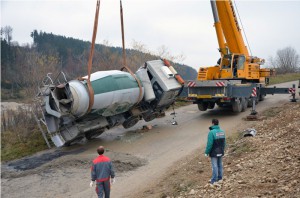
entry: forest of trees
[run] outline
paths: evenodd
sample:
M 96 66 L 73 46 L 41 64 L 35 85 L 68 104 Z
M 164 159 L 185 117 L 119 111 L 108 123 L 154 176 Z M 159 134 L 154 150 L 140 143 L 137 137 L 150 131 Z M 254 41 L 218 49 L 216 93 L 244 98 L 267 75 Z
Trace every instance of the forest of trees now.
M 34 41 L 31 45 L 19 46 L 17 42 L 12 42 L 12 35 L 13 29 L 9 26 L 1 28 L 1 100 L 33 98 L 37 91 L 37 86 L 43 79 L 47 73 L 52 73 L 52 77 L 62 71 L 67 75 L 68 80 L 87 75 L 87 65 L 91 43 L 87 41 L 76 39 L 35 30 L 32 31 L 30 35 Z M 197 74 L 196 70 L 188 66 L 173 62 L 182 61 L 182 55 L 177 56 L 171 55 L 168 51 L 167 47 L 163 46 L 156 52 L 151 52 L 140 42 L 133 41 L 132 49 L 126 49 L 127 59 L 127 65 L 132 71 L 136 71 L 143 63 L 147 61 L 161 58 L 165 58 L 170 60 L 177 71 L 185 80 L 191 80 L 196 78 Z M 122 48 L 110 46 L 108 40 L 102 44 L 96 44 L 93 61 L 93 71 L 120 69 L 122 66 Z M 278 50 L 276 56 L 270 58 L 271 68 L 276 68 L 277 74 L 286 73 L 300 72 L 300 57 L 293 47 L 288 47 Z
M 40 83 L 47 73 L 51 73 L 55 76 L 58 72 L 63 71 L 67 76 L 68 80 L 87 75 L 87 64 L 91 43 L 89 42 L 45 32 L 34 30 L 31 34 L 33 41 L 33 45 L 21 46 L 12 42 L 12 29 L 6 27 L 1 29 L 1 100 L 15 99 L 27 97 L 34 97 L 38 83 Z M 120 69 L 122 66 L 122 48 L 109 46 L 101 44 L 96 44 L 93 61 L 93 71 Z M 136 42 L 132 49 L 126 49 L 128 67 L 130 67 L 132 71 L 136 71 L 145 61 L 162 58 L 158 54 L 154 55 L 144 48 L 141 43 Z M 196 70 L 188 66 L 176 63 L 173 63 L 173 65 L 180 75 L 185 79 L 195 79 L 197 74 Z M 170 56 L 164 47 L 162 46 L 161 55 L 169 55 L 169 57 L 163 57 L 176 60 L 176 57 Z

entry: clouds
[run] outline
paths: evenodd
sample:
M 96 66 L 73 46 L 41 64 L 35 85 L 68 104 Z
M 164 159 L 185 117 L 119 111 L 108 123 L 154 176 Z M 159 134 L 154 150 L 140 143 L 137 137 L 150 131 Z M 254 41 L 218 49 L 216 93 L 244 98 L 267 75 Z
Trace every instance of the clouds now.
M 196 70 L 201 65 L 214 65 L 219 57 L 217 40 L 213 26 L 213 19 L 209 1 L 183 0 L 169 0 L 165 1 L 151 0 L 123 0 L 126 44 L 128 48 L 132 40 L 135 40 L 143 43 L 149 47 L 151 51 L 156 51 L 159 46 L 164 45 L 168 47 L 173 54 L 179 54 L 183 53 L 186 57 L 184 63 L 193 66 Z M 13 40 L 18 41 L 20 44 L 32 42 L 29 34 L 35 29 L 53 33 L 90 41 L 92 36 L 93 24 L 96 4 L 96 0 L 58 1 L 41 1 L 1 1 L 1 26 L 10 25 L 13 29 Z M 236 2 L 250 45 L 252 51 L 254 55 L 264 58 L 275 55 L 277 50 L 291 45 L 300 53 L 300 25 L 297 21 L 300 17 L 300 1 L 239 1 Z M 97 39 L 97 43 L 107 40 L 115 46 L 121 46 L 121 37 L 119 7 L 119 0 L 101 0 L 100 14 Z

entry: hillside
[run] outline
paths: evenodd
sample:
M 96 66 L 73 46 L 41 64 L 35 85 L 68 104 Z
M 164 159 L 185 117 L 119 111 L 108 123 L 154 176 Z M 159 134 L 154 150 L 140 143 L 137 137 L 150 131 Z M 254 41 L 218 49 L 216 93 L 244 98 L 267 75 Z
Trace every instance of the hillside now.
M 54 77 L 58 72 L 63 71 L 66 73 L 68 80 L 87 75 L 87 65 L 91 43 L 89 42 L 64 36 L 57 35 L 35 30 L 30 34 L 33 39 L 33 46 L 20 46 L 16 44 L 12 44 L 1 38 L 1 99 L 4 100 L 24 98 L 24 95 L 33 96 L 38 83 L 40 83 L 47 73 L 52 73 Z M 120 69 L 122 66 L 122 49 L 119 47 L 108 46 L 96 43 L 93 61 L 93 72 L 98 71 Z M 136 71 L 145 62 L 149 60 L 159 59 L 159 57 L 150 53 L 144 53 L 138 50 L 140 46 L 136 46 L 137 49 L 126 49 L 128 67 L 130 67 L 132 71 Z M 175 63 L 171 63 L 184 79 L 195 79 L 197 74 L 196 70 L 186 65 Z
M 238 131 L 234 137 L 227 140 L 228 146 L 223 162 L 224 170 L 224 179 L 214 185 L 207 183 L 211 176 L 211 168 L 209 158 L 204 157 L 203 150 L 198 151 L 176 164 L 156 186 L 149 187 L 149 190 L 145 190 L 140 197 L 180 198 L 191 197 L 191 198 L 198 197 L 299 197 L 300 191 L 300 174 L 299 170 L 300 164 L 300 141 L 298 137 L 300 132 L 300 103 L 288 103 L 283 106 L 269 109 L 263 113 L 265 119 L 261 121 L 250 122 L 249 125 L 257 130 L 257 135 L 253 137 L 241 137 Z

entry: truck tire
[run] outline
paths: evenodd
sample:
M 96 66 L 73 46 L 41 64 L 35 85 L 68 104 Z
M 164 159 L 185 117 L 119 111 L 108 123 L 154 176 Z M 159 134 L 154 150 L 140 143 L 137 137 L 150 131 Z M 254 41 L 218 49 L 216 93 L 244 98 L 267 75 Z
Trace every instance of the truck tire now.
M 206 102 L 200 102 L 202 103 L 198 103 L 198 109 L 201 111 L 206 111 L 208 107 L 208 103 Z
M 265 97 L 265 95 L 260 94 L 259 97 L 259 101 L 264 101 Z
M 232 111 L 237 113 L 241 112 L 242 108 L 242 104 L 241 100 L 242 100 L 240 97 L 239 99 L 232 102 Z
M 213 102 L 209 102 L 207 108 L 210 109 L 214 109 L 215 105 L 215 103 Z
M 248 103 L 248 98 L 242 98 L 241 101 L 242 105 L 241 112 L 243 112 L 247 109 Z
M 249 98 L 248 101 L 248 105 L 246 106 L 251 107 L 252 107 L 252 98 Z M 255 99 L 255 104 L 258 104 L 259 101 L 257 97 Z
M 156 112 L 149 112 L 142 114 L 144 120 L 147 122 L 151 121 L 158 117 L 159 114 Z
M 125 123 L 122 124 L 125 129 L 129 128 L 133 126 L 140 120 L 138 116 L 134 116 L 130 117 L 123 122 Z

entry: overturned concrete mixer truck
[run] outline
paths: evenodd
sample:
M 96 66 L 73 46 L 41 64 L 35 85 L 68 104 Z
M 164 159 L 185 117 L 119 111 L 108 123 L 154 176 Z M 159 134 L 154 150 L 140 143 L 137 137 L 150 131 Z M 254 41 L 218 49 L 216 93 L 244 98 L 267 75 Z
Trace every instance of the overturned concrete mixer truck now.
M 173 67 L 162 60 L 155 60 L 147 62 L 135 72 L 135 76 L 139 79 L 141 86 L 141 90 L 136 79 L 130 73 L 117 70 L 103 71 L 99 71 L 91 74 L 90 80 L 94 93 L 94 102 L 90 111 L 88 111 L 89 103 L 89 96 L 86 80 L 75 80 L 67 81 L 65 77 L 65 83 L 55 82 L 48 75 L 39 87 L 39 95 L 42 99 L 43 120 L 47 127 L 48 133 L 56 147 L 67 146 L 84 138 L 91 139 L 97 137 L 106 130 L 122 124 L 124 128 L 129 128 L 135 125 L 141 118 L 147 122 L 156 118 L 174 103 L 175 99 L 180 93 L 183 88 L 184 83 Z M 140 100 L 138 96 L 142 96 Z

